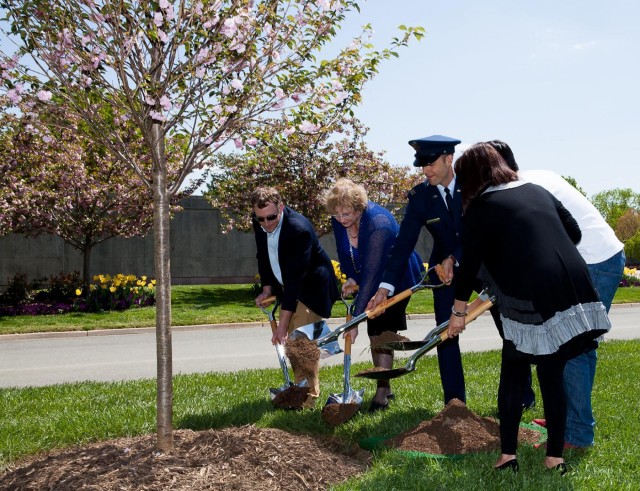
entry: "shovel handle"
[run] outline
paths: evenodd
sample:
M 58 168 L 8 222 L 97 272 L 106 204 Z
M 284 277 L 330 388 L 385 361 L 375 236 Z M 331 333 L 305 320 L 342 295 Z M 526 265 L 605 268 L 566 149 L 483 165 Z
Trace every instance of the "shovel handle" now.
M 346 356 L 350 356 L 351 352 L 352 342 L 350 333 L 346 333 L 344 338 L 345 340 L 344 355 Z
M 465 324 L 471 322 L 493 306 L 494 304 L 492 299 L 487 299 L 481 304 L 472 311 L 468 313 L 468 314 L 465 318 Z M 492 297 L 494 301 L 496 299 Z
M 263 307 L 267 307 L 275 301 L 276 301 L 277 297 L 275 296 L 271 296 L 266 298 L 259 304 Z
M 413 291 L 412 289 L 407 289 L 392 297 L 385 302 L 379 305 L 373 309 L 365 312 L 368 318 L 370 319 L 377 316 L 384 310 L 412 295 Z

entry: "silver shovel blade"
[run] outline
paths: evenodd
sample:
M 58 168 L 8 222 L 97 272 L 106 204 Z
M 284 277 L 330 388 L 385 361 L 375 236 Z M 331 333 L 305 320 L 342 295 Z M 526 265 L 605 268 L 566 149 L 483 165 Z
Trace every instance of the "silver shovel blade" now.
M 294 330 L 289 336 L 293 339 L 298 336 L 304 335 L 310 340 L 314 341 L 329 334 L 331 331 L 325 320 L 320 321 L 302 326 Z M 320 348 L 320 358 L 324 359 L 330 356 L 341 353 L 343 352 L 337 340 L 326 344 Z

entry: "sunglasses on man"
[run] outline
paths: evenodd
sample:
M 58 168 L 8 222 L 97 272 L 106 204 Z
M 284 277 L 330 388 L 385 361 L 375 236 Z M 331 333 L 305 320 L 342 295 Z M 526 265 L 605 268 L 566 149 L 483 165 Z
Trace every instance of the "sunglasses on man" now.
M 276 214 L 269 215 L 265 217 L 261 217 L 255 216 L 254 219 L 255 219 L 260 223 L 264 223 L 265 221 L 270 222 L 276 220 L 278 216 L 278 213 L 274 213 Z

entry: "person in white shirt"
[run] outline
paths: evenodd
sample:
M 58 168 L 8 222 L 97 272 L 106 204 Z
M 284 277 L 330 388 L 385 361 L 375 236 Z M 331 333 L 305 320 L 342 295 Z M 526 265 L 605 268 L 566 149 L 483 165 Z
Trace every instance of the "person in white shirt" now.
M 619 241 L 614 232 L 591 202 L 561 176 L 549 170 L 520 170 L 510 147 L 504 141 L 494 140 L 488 143 L 499 152 L 510 168 L 517 171 L 520 180 L 536 184 L 546 189 L 560 201 L 576 220 L 582 232 L 582 239 L 576 246 L 588 266 L 595 287 L 608 313 L 621 279 L 626 261 L 623 244 Z M 564 375 L 565 392 L 571 396 L 567 398 L 567 422 L 565 434 L 565 448 L 581 448 L 593 446 L 595 421 L 592 410 L 591 399 L 597 363 L 596 348 L 569 360 L 565 366 Z M 533 420 L 539 424 L 545 425 L 546 420 Z

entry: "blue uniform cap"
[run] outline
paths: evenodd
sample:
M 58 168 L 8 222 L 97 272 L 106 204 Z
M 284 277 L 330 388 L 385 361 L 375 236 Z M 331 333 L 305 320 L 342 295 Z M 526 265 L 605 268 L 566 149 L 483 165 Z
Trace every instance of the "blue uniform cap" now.
M 462 141 L 441 135 L 433 135 L 425 138 L 412 140 L 408 142 L 416 151 L 413 166 L 418 167 L 423 167 L 437 160 L 442 154 L 453 154 L 455 151 L 455 146 Z

